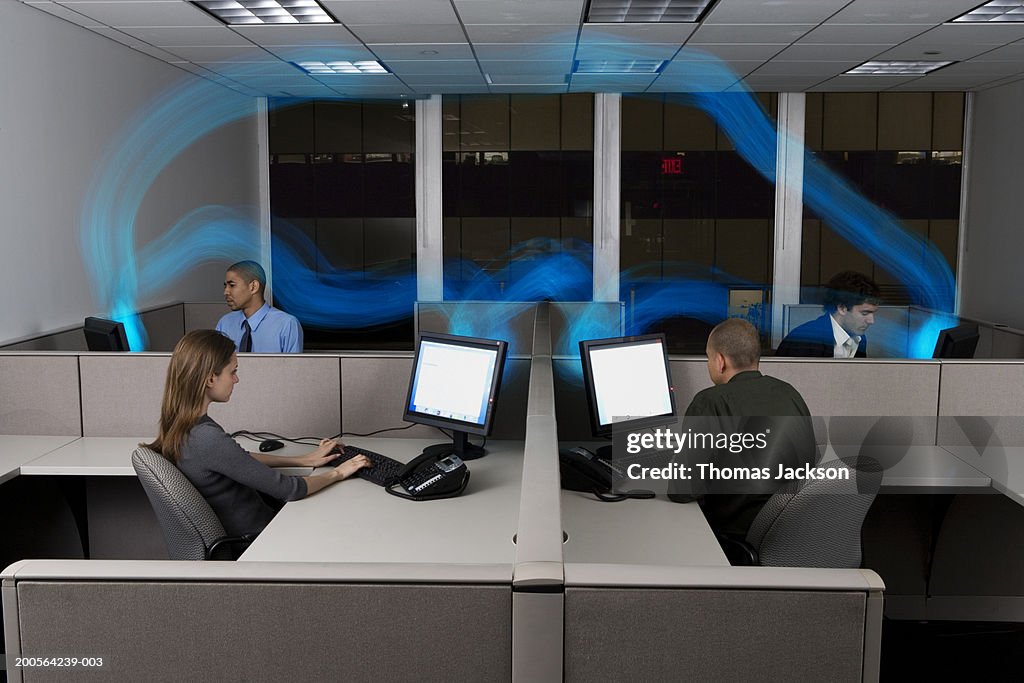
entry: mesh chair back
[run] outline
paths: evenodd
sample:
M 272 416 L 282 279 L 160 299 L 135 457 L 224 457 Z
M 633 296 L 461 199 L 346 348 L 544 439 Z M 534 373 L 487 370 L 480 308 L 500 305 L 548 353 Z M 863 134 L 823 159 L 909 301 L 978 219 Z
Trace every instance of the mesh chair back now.
M 218 539 L 226 535 L 223 526 L 208 503 L 179 469 L 161 455 L 148 448 L 139 446 L 132 454 L 132 464 L 151 504 L 162 529 L 170 558 L 176 560 L 204 560 L 207 549 Z
M 808 480 L 794 492 L 792 488 L 778 492 L 769 499 L 751 525 L 746 540 L 757 552 L 761 566 L 859 568 L 861 561 L 861 529 L 864 518 L 881 484 L 882 468 L 875 460 L 861 456 L 847 461 L 835 460 L 820 464 L 819 467 L 847 471 L 850 479 L 833 479 Z

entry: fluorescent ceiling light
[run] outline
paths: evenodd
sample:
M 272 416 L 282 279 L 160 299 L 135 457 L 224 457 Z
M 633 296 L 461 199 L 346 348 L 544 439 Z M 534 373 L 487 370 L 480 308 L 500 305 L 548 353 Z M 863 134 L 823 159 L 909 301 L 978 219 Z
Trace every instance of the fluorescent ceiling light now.
M 973 23 L 984 22 L 1024 22 L 1024 0 L 993 0 L 986 4 L 976 8 L 954 19 L 953 22 L 969 22 Z
M 230 25 L 324 23 L 337 23 L 316 0 L 193 0 L 195 4 L 226 24 Z
M 657 74 L 665 63 L 664 60 L 630 60 L 576 60 L 573 71 L 576 74 Z
M 377 61 L 365 60 L 356 62 L 344 61 L 302 61 L 294 63 L 299 67 L 311 75 L 367 74 L 385 74 L 390 72 Z
M 923 75 L 953 63 L 952 61 L 868 61 L 843 73 L 845 74 L 856 75 Z
M 715 0 L 590 0 L 586 19 L 586 23 L 696 23 Z

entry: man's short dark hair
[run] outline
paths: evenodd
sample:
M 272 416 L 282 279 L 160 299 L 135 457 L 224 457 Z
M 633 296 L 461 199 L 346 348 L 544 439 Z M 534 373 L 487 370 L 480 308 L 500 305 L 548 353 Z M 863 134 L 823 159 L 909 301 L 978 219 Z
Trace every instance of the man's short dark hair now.
M 260 293 L 263 294 L 266 287 L 266 275 L 264 270 L 260 264 L 254 261 L 248 260 L 243 260 L 235 263 L 228 267 L 227 271 L 231 271 L 236 273 L 241 276 L 244 282 L 248 284 L 255 280 L 259 282 L 260 286 Z
M 749 322 L 740 318 L 730 318 L 717 325 L 711 332 L 708 339 L 708 345 L 714 351 L 723 355 L 736 369 L 757 368 L 760 358 L 761 344 L 757 329 Z
M 871 278 L 857 271 L 843 271 L 833 276 L 825 285 L 824 300 L 824 308 L 827 313 L 835 312 L 840 304 L 849 310 L 857 305 L 868 303 L 875 305 L 880 305 L 881 301 L 879 288 Z

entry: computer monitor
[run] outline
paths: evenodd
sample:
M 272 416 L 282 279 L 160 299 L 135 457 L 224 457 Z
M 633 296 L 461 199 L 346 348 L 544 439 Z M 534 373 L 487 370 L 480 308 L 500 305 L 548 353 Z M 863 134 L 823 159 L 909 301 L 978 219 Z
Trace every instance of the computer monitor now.
M 124 325 L 120 322 L 94 317 L 86 317 L 84 323 L 84 332 L 88 351 L 126 352 L 130 351 L 126 336 Z
M 595 436 L 610 437 L 614 429 L 632 430 L 671 423 L 675 415 L 674 389 L 672 385 L 665 336 L 660 334 L 580 341 L 580 349 L 585 391 L 588 401 L 592 430 Z
M 980 338 L 978 324 L 962 324 L 955 327 L 942 330 L 939 335 L 932 358 L 942 359 L 973 358 Z
M 403 420 L 453 430 L 453 442 L 430 446 L 423 452 L 441 456 L 454 453 L 464 460 L 477 459 L 485 454 L 485 448 L 468 442 L 468 434 L 488 436 L 492 427 L 507 349 L 507 341 L 485 339 L 424 332 L 418 338 Z

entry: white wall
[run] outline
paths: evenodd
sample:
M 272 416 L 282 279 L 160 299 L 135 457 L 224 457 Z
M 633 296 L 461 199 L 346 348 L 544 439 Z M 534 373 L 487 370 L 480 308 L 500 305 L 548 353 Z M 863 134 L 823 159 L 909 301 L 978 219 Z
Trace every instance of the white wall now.
M 1015 328 L 1024 328 L 1024 299 L 1021 288 L 1021 272 L 1024 255 L 1024 193 L 1021 188 L 1024 175 L 1024 130 L 1020 124 L 1024 111 L 1024 81 L 975 93 L 969 156 L 965 253 L 962 262 L 962 316 L 1010 325 Z
M 79 236 L 81 211 L 104 153 L 123 136 L 127 125 L 160 93 L 195 76 L 14 0 L 0 0 L 0 275 L 0 291 L 4 301 L 0 318 L 0 343 L 77 324 L 87 315 L 101 314 L 82 260 Z M 245 206 L 254 226 L 258 224 L 258 160 L 256 120 L 251 116 L 218 129 L 192 145 L 162 172 L 146 195 L 136 219 L 136 246 L 150 242 L 192 209 L 208 204 Z M 177 279 L 173 285 L 138 301 L 138 309 L 173 301 L 219 301 L 225 262 L 196 267 Z M 236 98 L 255 113 L 255 102 L 224 88 L 224 98 Z M 254 227 L 250 237 L 258 255 L 259 236 Z

